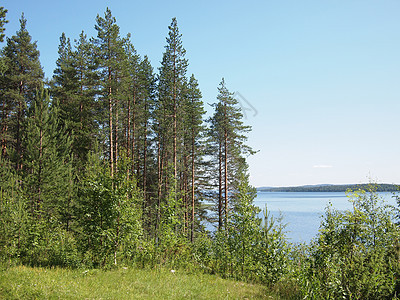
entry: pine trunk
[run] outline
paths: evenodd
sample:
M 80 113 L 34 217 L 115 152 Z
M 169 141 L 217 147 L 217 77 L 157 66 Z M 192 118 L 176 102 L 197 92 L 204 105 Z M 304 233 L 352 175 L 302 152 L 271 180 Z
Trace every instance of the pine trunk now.
M 227 137 L 227 132 L 225 129 L 224 136 L 224 166 L 225 170 L 224 175 L 224 187 L 225 215 L 225 227 L 227 230 L 228 222 L 228 159 L 227 142 L 228 144 Z
M 193 244 L 194 234 L 195 214 L 195 136 L 194 129 L 192 129 L 192 152 L 191 171 L 191 184 L 192 182 L 191 189 L 191 234 L 190 239 Z
M 80 128 L 82 131 L 83 127 L 83 114 L 82 116 L 83 110 L 83 105 L 82 101 L 83 97 L 83 73 L 81 70 L 80 75 L 80 105 L 79 110 L 80 108 Z
M 218 214 L 219 218 L 218 220 L 219 224 L 218 225 L 220 230 L 222 229 L 223 223 L 223 213 L 222 215 L 223 206 L 222 201 L 223 203 L 222 195 L 223 191 L 222 182 L 222 163 L 223 159 L 222 154 L 222 144 L 223 143 L 219 142 L 219 176 L 218 180 L 219 180 L 218 184 L 219 188 L 218 199 Z
M 173 66 L 174 64 L 173 75 L 173 126 L 173 154 L 174 174 L 175 186 L 175 190 L 176 192 L 177 171 L 177 96 L 176 67 L 176 49 L 174 49 L 174 59 Z
M 23 118 L 23 100 L 20 99 L 18 102 L 17 124 L 16 133 L 16 151 L 17 157 L 16 170 L 21 170 L 22 168 L 22 161 L 23 157 L 22 150 L 22 145 L 21 147 L 22 140 L 21 136 L 22 134 L 22 130 L 21 126 Z M 24 93 L 23 84 L 22 80 L 19 85 L 19 95 L 22 99 Z
M 162 178 L 162 164 L 161 141 L 160 132 L 158 138 L 157 155 L 158 175 L 157 197 L 157 215 L 155 225 L 156 239 L 157 241 L 157 234 L 159 225 L 161 218 L 161 198 Z
M 143 152 L 143 187 L 144 201 L 147 202 L 147 140 L 148 124 L 146 119 L 144 133 Z
M 184 232 L 185 234 L 189 232 L 189 211 L 188 190 L 188 181 L 189 177 L 187 172 L 188 168 L 188 158 L 185 153 L 183 160 L 184 159 L 183 165 L 184 163 L 184 168 L 181 181 L 182 181 L 181 194 L 183 198 L 184 218 Z M 183 148 L 186 149 L 186 146 Z
M 111 77 L 111 70 L 109 67 L 108 72 L 108 82 L 110 86 L 109 87 L 108 97 L 109 101 L 109 144 L 110 164 L 111 178 L 115 177 L 114 176 L 114 150 L 113 129 L 113 107 L 112 98 Z
M 148 200 L 147 193 L 147 129 L 148 124 L 146 119 L 145 126 L 144 134 L 143 151 L 143 179 L 142 183 L 143 183 L 142 187 L 143 191 L 143 200 L 147 207 L 148 211 L 148 218 L 147 216 L 148 227 L 146 228 L 150 228 L 151 220 L 151 213 L 150 204 Z
M 7 153 L 7 141 L 8 127 L 7 123 L 9 118 L 9 114 L 5 109 L 6 105 L 5 102 L 5 98 L 3 104 L 3 110 L 2 108 L 3 113 L 2 120 L 2 131 L 1 150 L 1 155 L 4 159 L 6 157 Z
M 133 105 L 132 116 L 132 132 L 131 151 L 131 156 L 132 170 L 132 174 L 134 173 L 135 167 L 135 160 L 136 136 L 136 113 L 135 115 L 136 107 L 136 91 L 134 88 L 133 93 L 133 100 L 132 107 Z
M 41 189 L 42 181 L 43 153 L 43 124 L 40 124 L 39 137 L 39 159 L 38 164 L 39 162 L 38 177 L 38 192 L 37 211 L 38 215 L 40 218 L 40 214 L 41 196 L 42 191 Z M 40 119 L 40 123 L 42 123 L 42 115 L 43 109 L 42 104 L 41 102 L 40 115 L 41 113 Z
M 119 124 L 119 103 L 118 99 L 116 99 L 115 108 L 115 154 L 114 158 L 115 160 L 115 164 L 114 168 L 116 173 L 118 172 L 118 152 L 119 142 L 118 138 Z M 118 91 L 117 92 L 118 94 Z
M 127 157 L 130 158 L 131 153 L 130 155 L 131 132 L 131 99 L 132 98 L 128 97 L 127 108 L 127 119 L 126 138 L 126 145 Z M 129 179 L 129 168 L 127 168 L 127 175 Z

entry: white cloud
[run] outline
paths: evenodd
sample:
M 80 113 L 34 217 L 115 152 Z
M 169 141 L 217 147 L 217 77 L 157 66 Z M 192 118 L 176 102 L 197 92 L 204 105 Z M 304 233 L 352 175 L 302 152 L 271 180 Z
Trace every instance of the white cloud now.
M 313 168 L 331 168 L 334 166 L 330 165 L 314 165 Z

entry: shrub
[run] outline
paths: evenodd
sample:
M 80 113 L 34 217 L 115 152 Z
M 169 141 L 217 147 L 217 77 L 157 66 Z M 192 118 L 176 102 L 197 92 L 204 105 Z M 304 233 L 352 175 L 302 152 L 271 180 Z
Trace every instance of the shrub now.
M 349 200 L 353 205 L 353 210 L 339 211 L 328 206 L 317 237 L 311 248 L 311 253 L 309 258 L 308 265 L 305 269 L 307 279 L 303 283 L 304 294 L 319 299 L 336 299 L 340 298 L 357 299 L 373 299 L 392 298 L 396 293 L 396 289 L 398 269 L 398 251 L 396 251 L 400 232 L 394 221 L 394 211 L 389 206 L 385 206 L 382 200 L 376 192 L 375 186 L 371 186 L 367 192 L 360 190 L 349 194 Z

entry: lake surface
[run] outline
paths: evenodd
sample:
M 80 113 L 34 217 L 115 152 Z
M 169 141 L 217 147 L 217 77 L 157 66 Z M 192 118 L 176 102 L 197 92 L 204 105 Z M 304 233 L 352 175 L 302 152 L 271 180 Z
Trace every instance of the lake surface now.
M 313 192 L 300 193 L 294 192 L 258 192 L 254 204 L 262 209 L 266 206 L 273 216 L 283 215 L 283 223 L 287 224 L 286 230 L 289 241 L 295 243 L 305 242 L 309 243 L 317 234 L 326 206 L 331 202 L 333 207 L 339 210 L 343 210 L 352 209 L 352 204 L 348 200 L 345 193 Z M 396 201 L 392 197 L 393 193 L 378 193 L 388 204 L 396 205 Z

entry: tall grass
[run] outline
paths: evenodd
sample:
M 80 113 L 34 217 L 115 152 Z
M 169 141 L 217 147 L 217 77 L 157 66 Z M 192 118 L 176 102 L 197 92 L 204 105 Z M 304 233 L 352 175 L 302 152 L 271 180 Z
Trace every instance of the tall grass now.
M 146 269 L 124 268 L 109 271 L 93 269 L 89 270 L 81 270 L 34 268 L 20 266 L 7 269 L 0 270 L 0 299 L 126 299 L 266 299 L 277 299 L 268 295 L 265 287 L 261 285 L 254 285 L 236 281 L 222 279 L 216 276 L 204 274 L 186 274 L 178 270 L 174 272 L 166 269 Z

